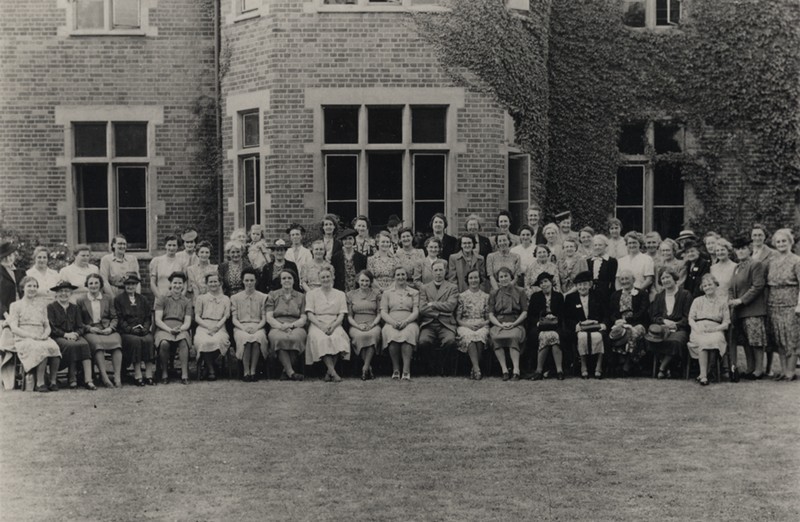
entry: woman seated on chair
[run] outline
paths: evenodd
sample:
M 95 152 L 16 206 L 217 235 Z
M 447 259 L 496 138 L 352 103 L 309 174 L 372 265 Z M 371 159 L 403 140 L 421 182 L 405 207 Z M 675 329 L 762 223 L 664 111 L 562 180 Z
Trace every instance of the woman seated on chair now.
M 23 298 L 11 303 L 6 323 L 14 337 L 14 348 L 25 373 L 36 371 L 36 380 L 35 391 L 39 392 L 58 391 L 57 374 L 59 368 L 61 355 L 58 344 L 50 337 L 51 329 L 44 303 L 37 298 L 39 288 L 37 280 L 30 276 L 24 276 L 19 285 L 23 290 Z M 45 384 L 45 374 L 48 364 L 50 369 L 50 385 Z
M 293 289 L 298 277 L 292 269 L 282 269 L 280 275 L 281 289 L 273 290 L 268 294 L 266 305 L 266 320 L 270 327 L 268 336 L 269 341 L 283 368 L 281 379 L 289 379 L 301 382 L 305 376 L 294 371 L 293 367 L 298 355 L 304 353 L 307 334 L 304 328 L 307 321 L 305 310 L 305 295 Z
M 344 292 L 333 288 L 333 276 L 332 269 L 322 268 L 319 272 L 320 287 L 311 290 L 306 296 L 306 305 L 305 309 L 309 324 L 306 349 L 306 364 L 310 365 L 322 359 L 327 371 L 325 378 L 325 382 L 340 382 L 341 378 L 336 371 L 335 366 L 339 359 L 350 360 L 350 340 L 342 327 L 342 323 L 347 315 L 347 301 Z
M 657 378 L 662 379 L 669 375 L 668 367 L 675 356 L 679 357 L 689 338 L 689 327 L 688 318 L 693 298 L 689 292 L 678 286 L 682 274 L 674 268 L 664 267 L 659 274 L 659 282 L 662 289 L 651 304 L 649 313 L 651 321 L 646 338 L 648 350 L 653 352 L 653 356 L 657 362 L 660 356 Z
M 557 380 L 564 380 L 563 365 L 563 355 L 561 349 L 561 334 L 564 310 L 564 298 L 562 294 L 554 290 L 554 275 L 547 272 L 541 272 L 533 283 L 541 290 L 531 296 L 528 309 L 529 328 L 531 337 L 538 340 L 537 368 L 530 380 L 542 380 L 544 376 L 544 367 L 548 356 L 552 351 Z
M 515 285 L 515 274 L 511 269 L 505 266 L 501 266 L 494 277 L 499 287 L 491 292 L 488 302 L 489 320 L 492 325 L 489 330 L 489 339 L 501 368 L 503 381 L 513 380 L 517 382 L 520 378 L 520 355 L 526 335 L 524 324 L 527 318 L 528 300 L 523 290 Z M 512 374 L 509 375 L 506 358 L 506 349 L 512 362 Z M 503 235 L 499 233 L 498 238 L 502 245 Z
M 182 272 L 173 272 L 168 278 L 170 289 L 166 295 L 157 297 L 155 301 L 155 344 L 158 351 L 161 367 L 161 384 L 169 384 L 169 366 L 177 351 L 181 368 L 181 384 L 189 385 L 188 364 L 191 339 L 189 334 L 193 313 L 192 302 L 182 293 L 188 276 Z
M 701 288 L 704 294 L 694 300 L 691 306 L 688 319 L 691 331 L 688 345 L 690 356 L 698 360 L 700 368 L 699 382 L 702 386 L 708 384 L 709 351 L 718 350 L 721 357 L 725 355 L 727 348 L 726 332 L 731 323 L 727 295 L 716 295 L 719 284 L 714 276 L 709 273 L 703 276 L 701 282 Z
M 468 354 L 472 366 L 471 379 L 476 380 L 481 380 L 480 357 L 488 343 L 489 327 L 489 311 L 488 307 L 489 295 L 481 289 L 484 283 L 482 273 L 482 266 L 476 266 L 467 270 L 464 278 L 467 286 L 466 290 L 459 294 L 455 317 L 457 323 L 458 345 L 459 351 Z
M 371 363 L 373 356 L 381 350 L 380 305 L 381 297 L 379 292 L 372 288 L 373 276 L 369 270 L 361 270 L 357 276 L 358 288 L 347 293 L 349 333 L 354 352 L 363 360 L 362 372 L 361 376 L 362 380 L 369 380 L 373 378 Z
M 418 341 L 419 333 L 419 327 L 416 321 L 419 315 L 419 291 L 409 286 L 407 282 L 407 272 L 405 266 L 399 265 L 394 268 L 394 284 L 384 291 L 381 298 L 381 316 L 384 322 L 382 330 L 382 338 L 384 347 L 388 349 L 393 368 L 392 379 L 411 380 L 410 370 L 411 360 Z
M 152 309 L 150 301 L 144 296 L 136 292 L 141 282 L 137 272 L 129 272 L 123 281 L 124 292 L 116 297 L 114 301 L 118 322 L 118 329 L 122 339 L 123 355 L 132 362 L 134 369 L 134 378 L 136 386 L 155 385 L 153 378 L 155 368 L 155 343 L 152 331 Z M 145 362 L 145 379 L 142 378 L 141 363 Z
M 609 337 L 612 345 L 611 349 L 619 358 L 622 364 L 622 373 L 624 377 L 630 375 L 632 364 L 638 362 L 641 357 L 641 349 L 640 345 L 645 334 L 649 321 L 649 307 L 650 303 L 648 293 L 639 290 L 634 287 L 635 275 L 628 269 L 622 269 L 617 276 L 621 289 L 616 291 L 611 295 L 609 311 Z
M 594 376 L 598 379 L 602 379 L 602 363 L 605 350 L 604 346 L 606 327 L 607 306 L 592 289 L 592 274 L 586 271 L 577 275 L 574 280 L 577 291 L 565 296 L 565 331 L 573 332 L 581 365 L 581 377 L 586 380 L 589 376 L 588 365 L 592 356 L 597 355 Z
M 119 389 L 122 385 L 122 373 L 124 369 L 122 365 L 122 339 L 117 331 L 118 321 L 114 304 L 111 297 L 103 291 L 104 281 L 98 273 L 88 275 L 85 282 L 88 293 L 79 299 L 77 304 L 82 314 L 82 318 L 87 328 L 85 336 L 92 350 L 104 386 L 108 388 L 114 387 Z M 112 383 L 107 374 L 105 359 L 106 351 L 111 353 L 114 375 L 114 383 Z
M 265 329 L 267 323 L 266 308 L 267 295 L 255 290 L 257 277 L 255 269 L 248 267 L 242 270 L 242 282 L 245 289 L 231 297 L 230 304 L 230 312 L 234 329 L 233 333 L 236 346 L 236 357 L 243 363 L 243 382 L 249 382 L 257 381 L 256 372 L 260 354 L 266 360 L 268 353 L 268 342 Z
M 55 295 L 55 301 L 47 305 L 47 314 L 51 329 L 50 335 L 60 348 L 61 354 L 61 366 L 68 366 L 68 380 L 70 390 L 78 387 L 76 372 L 78 363 L 81 363 L 83 371 L 84 385 L 86 389 L 94 391 L 96 387 L 92 380 L 92 361 L 90 345 L 82 336 L 86 331 L 79 308 L 69 301 L 72 291 L 77 288 L 67 281 L 60 281 L 49 290 Z
M 221 281 L 218 273 L 214 272 L 205 274 L 203 284 L 208 291 L 196 297 L 195 308 L 195 321 L 197 325 L 194 339 L 198 360 L 202 356 L 207 380 L 212 381 L 216 380 L 215 362 L 218 357 L 225 357 L 230 346 L 230 339 L 226 327 L 226 322 L 231 316 L 231 299 L 222 292 Z M 252 270 L 246 267 L 245 271 Z

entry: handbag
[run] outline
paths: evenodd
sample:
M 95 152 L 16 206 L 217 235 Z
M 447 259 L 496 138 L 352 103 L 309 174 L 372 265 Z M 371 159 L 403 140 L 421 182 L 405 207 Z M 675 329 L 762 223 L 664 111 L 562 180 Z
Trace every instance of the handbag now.
M 586 321 L 578 324 L 581 332 L 597 332 L 601 331 L 601 323 L 596 321 L 592 320 L 590 321 Z
M 537 326 L 538 330 L 543 331 L 547 331 L 556 330 L 558 325 L 558 318 L 554 316 L 549 317 L 544 313 L 540 316 Z

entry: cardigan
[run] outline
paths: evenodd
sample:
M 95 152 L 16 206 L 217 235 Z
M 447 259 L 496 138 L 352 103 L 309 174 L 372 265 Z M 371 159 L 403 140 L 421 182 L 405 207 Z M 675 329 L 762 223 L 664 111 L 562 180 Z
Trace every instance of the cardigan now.
M 735 268 L 729 286 L 729 295 L 731 299 L 741 299 L 742 304 L 733 308 L 734 317 L 738 319 L 749 317 L 767 316 L 766 291 L 766 268 L 763 263 L 749 259 L 738 264 Z
M 540 318 L 543 316 L 546 309 L 546 300 L 543 291 L 537 291 L 530 296 L 527 321 L 529 325 L 530 339 L 536 339 L 537 324 Z M 558 319 L 557 331 L 561 330 L 563 326 L 564 316 L 564 297 L 560 292 L 551 291 L 550 313 Z
M 331 259 L 331 264 L 334 270 L 334 278 L 333 287 L 338 290 L 345 291 L 346 272 L 345 265 L 344 251 L 341 249 L 334 253 Z M 356 275 L 361 271 L 367 268 L 367 257 L 364 255 L 354 250 L 352 258 L 353 265 Z
M 280 279 L 273 279 L 273 274 L 275 262 L 274 260 L 263 267 L 256 283 L 256 290 L 267 295 L 270 291 L 281 289 Z M 299 271 L 297 265 L 293 262 L 288 260 L 284 260 L 283 269 L 291 269 L 295 274 L 295 279 L 293 289 L 302 293 L 299 277 L 300 277 Z
M 640 290 L 633 290 L 637 292 L 632 297 L 632 309 L 631 311 L 633 315 L 626 319 L 625 322 L 630 325 L 641 325 L 646 328 L 649 323 L 649 310 L 650 302 L 648 293 Z M 620 302 L 622 294 L 622 289 L 613 293 L 610 299 L 608 323 L 609 327 L 617 320 L 623 319 L 622 312 L 620 308 Z
M 662 291 L 657 294 L 654 300 L 650 305 L 650 316 L 652 324 L 664 324 L 664 319 L 668 319 L 677 323 L 678 330 L 682 330 L 689 331 L 688 317 L 694 297 L 686 290 L 678 288 L 675 295 L 675 303 L 671 314 L 667 314 L 665 294 L 666 296 L 666 291 Z

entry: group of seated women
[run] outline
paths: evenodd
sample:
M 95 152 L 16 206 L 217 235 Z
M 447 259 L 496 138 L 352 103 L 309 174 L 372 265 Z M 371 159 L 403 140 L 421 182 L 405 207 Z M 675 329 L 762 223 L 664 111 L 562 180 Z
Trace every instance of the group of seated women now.
M 447 218 L 436 213 L 429 224 L 432 232 L 419 251 L 417 235 L 395 218 L 372 238 L 367 216 L 357 216 L 351 229 L 340 230 L 338 217 L 326 214 L 320 226 L 320 239 L 304 247 L 305 228 L 294 223 L 286 230 L 288 239 L 266 243 L 262 227 L 234 231 L 221 264 L 211 264 L 211 245 L 189 229 L 181 237 L 185 248 L 181 252 L 177 235 L 165 238 L 165 253 L 150 262 L 150 288 L 154 301 L 142 294 L 136 259 L 126 252 L 126 239 L 118 234 L 98 267 L 89 263 L 91 251 L 83 244 L 76 248 L 74 262 L 57 273 L 48 268 L 48 250 L 37 251 L 27 275 L 16 268 L 13 244 L 0 243 L 0 294 L 6 327 L 0 340 L 4 373 L 9 354 L 14 352 L 40 391 L 57 390 L 56 372 L 67 368 L 68 386 L 77 388 L 79 373 L 86 388 L 95 389 L 93 371 L 104 387 L 120 387 L 124 371 L 132 365 L 134 382 L 140 386 L 169 382 L 176 355 L 181 383 L 189 384 L 189 356 L 195 352 L 206 379 L 214 381 L 225 357 L 236 357 L 245 382 L 257 380 L 261 361 L 278 360 L 282 380 L 303 380 L 303 366 L 323 362 L 326 381 L 340 382 L 338 361 L 358 356 L 364 381 L 373 378 L 373 358 L 387 351 L 393 379 L 409 380 L 414 357 L 427 362 L 429 371 L 440 376 L 459 351 L 468 355 L 471 379 L 482 379 L 481 358 L 486 348 L 494 352 L 503 380 L 520 381 L 526 361 L 533 381 L 553 375 L 561 381 L 572 367 L 582 378 L 601 378 L 610 368 L 625 376 L 641 368 L 642 359 L 652 360 L 658 378 L 668 377 L 679 362 L 688 366 L 687 356 L 698 361 L 700 384 L 707 384 L 714 357 L 723 357 L 723 377 L 758 379 L 770 370 L 765 350 L 776 349 L 782 363 L 774 378 L 792 380 L 800 343 L 800 258 L 791 252 L 794 240 L 790 229 L 777 230 L 769 248 L 765 227 L 755 224 L 749 234 L 731 243 L 711 232 L 701 241 L 690 231 L 684 231 L 674 240 L 632 231 L 622 236 L 619 220 L 610 220 L 608 237 L 587 228 L 573 233 L 569 214 L 557 216 L 556 222 L 539 227 L 540 209 L 530 208 L 527 223 L 511 234 L 509 213 L 498 214 L 496 235 L 484 237 L 477 216 L 466 219 L 466 232 L 457 239 L 446 234 Z M 743 347 L 746 360 L 738 365 L 737 346 Z M 113 368 L 113 381 L 107 373 L 107 354 Z M 9 278 L 19 291 L 7 292 Z

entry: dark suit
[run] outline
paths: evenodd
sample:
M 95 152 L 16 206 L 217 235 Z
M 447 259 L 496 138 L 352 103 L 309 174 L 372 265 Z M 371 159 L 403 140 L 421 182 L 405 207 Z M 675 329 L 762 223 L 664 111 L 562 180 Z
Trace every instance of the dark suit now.
M 263 267 L 256 284 L 256 289 L 262 293 L 267 294 L 273 290 L 277 290 L 281 288 L 280 279 L 274 279 L 273 276 L 275 261 L 272 261 Z M 285 260 L 283 268 L 292 270 L 295 274 L 294 290 L 302 293 L 299 280 L 299 271 L 297 265 L 291 261 Z
M 588 303 L 588 314 L 585 313 L 581 302 L 579 292 L 574 292 L 569 294 L 565 297 L 564 310 L 564 316 L 565 334 L 569 336 L 573 339 L 577 339 L 577 334 L 575 330 L 578 323 L 588 320 L 593 320 L 603 324 L 607 323 L 607 306 L 596 292 L 590 291 Z M 607 334 L 603 332 L 602 335 L 604 342 Z M 587 343 L 590 349 L 592 344 L 590 340 Z
M 538 323 L 540 319 L 546 315 L 546 300 L 543 292 L 537 291 L 532 294 L 530 298 L 528 310 L 528 331 L 529 333 L 528 338 L 531 343 L 531 347 L 538 346 Z M 558 324 L 555 330 L 561 333 L 563 327 L 564 315 L 564 297 L 560 292 L 552 291 L 551 296 L 550 309 L 550 313 L 558 319 Z
M 430 355 L 433 351 L 438 352 L 429 359 L 432 374 L 444 374 L 444 356 L 453 354 L 456 344 L 456 324 L 454 313 L 458 303 L 458 288 L 454 284 L 444 280 L 437 289 L 434 282 L 427 283 L 420 288 L 420 332 L 418 342 L 418 346 L 422 353 Z M 426 308 L 428 304 L 432 305 Z
M 57 302 L 48 304 L 47 309 L 48 320 L 50 324 L 51 330 L 50 336 L 54 339 L 63 338 L 65 334 L 73 332 L 83 336 L 87 329 L 84 323 L 78 306 L 71 303 L 69 303 L 66 309 Z
M 489 253 L 493 252 L 492 244 L 489 238 L 480 234 L 475 234 L 477 235 L 472 235 L 473 239 L 474 245 L 473 251 L 478 254 L 486 258 Z
M 445 233 L 442 239 L 442 248 L 439 256 L 443 259 L 448 260 L 450 256 L 460 251 L 460 246 L 457 238 L 454 237 Z
M 334 280 L 333 284 L 334 288 L 345 292 L 353 290 L 355 288 L 345 288 L 345 282 L 346 278 L 345 269 L 345 259 L 343 250 L 339 250 L 332 255 L 331 264 L 334 269 Z M 352 259 L 355 272 L 357 274 L 362 270 L 366 269 L 367 265 L 367 257 L 360 253 L 354 250 Z M 356 282 L 356 288 L 358 286 Z
M 594 277 L 595 271 L 595 264 L 599 263 L 600 266 L 597 272 L 597 278 L 593 279 L 593 290 L 598 293 L 600 297 L 604 302 L 608 302 L 612 293 L 614 292 L 616 276 L 618 265 L 617 259 L 609 256 L 608 259 L 591 257 L 587 261 L 588 270 Z
M 649 310 L 650 304 L 648 292 L 638 291 L 632 298 L 632 315 L 624 319 L 627 325 L 643 325 L 646 329 L 649 324 Z M 607 326 L 610 328 L 616 320 L 623 319 L 623 310 L 620 309 L 620 302 L 622 294 L 621 290 L 612 293 L 610 300 Z
M 686 261 L 686 278 L 682 287 L 689 292 L 694 297 L 698 297 L 702 295 L 701 282 L 703 275 L 704 275 L 710 272 L 710 263 L 706 260 L 702 258 L 697 258 L 699 259 L 693 262 Z
M 14 301 L 22 297 L 22 293 L 18 286 L 21 281 L 25 276 L 25 272 L 19 269 L 14 269 L 14 279 L 5 267 L 0 266 L 0 320 L 2 320 L 4 314 L 8 312 L 10 308 L 10 304 Z
M 533 243 L 537 245 L 544 245 L 548 243 L 543 233 L 543 225 L 540 224 L 534 231 Z

